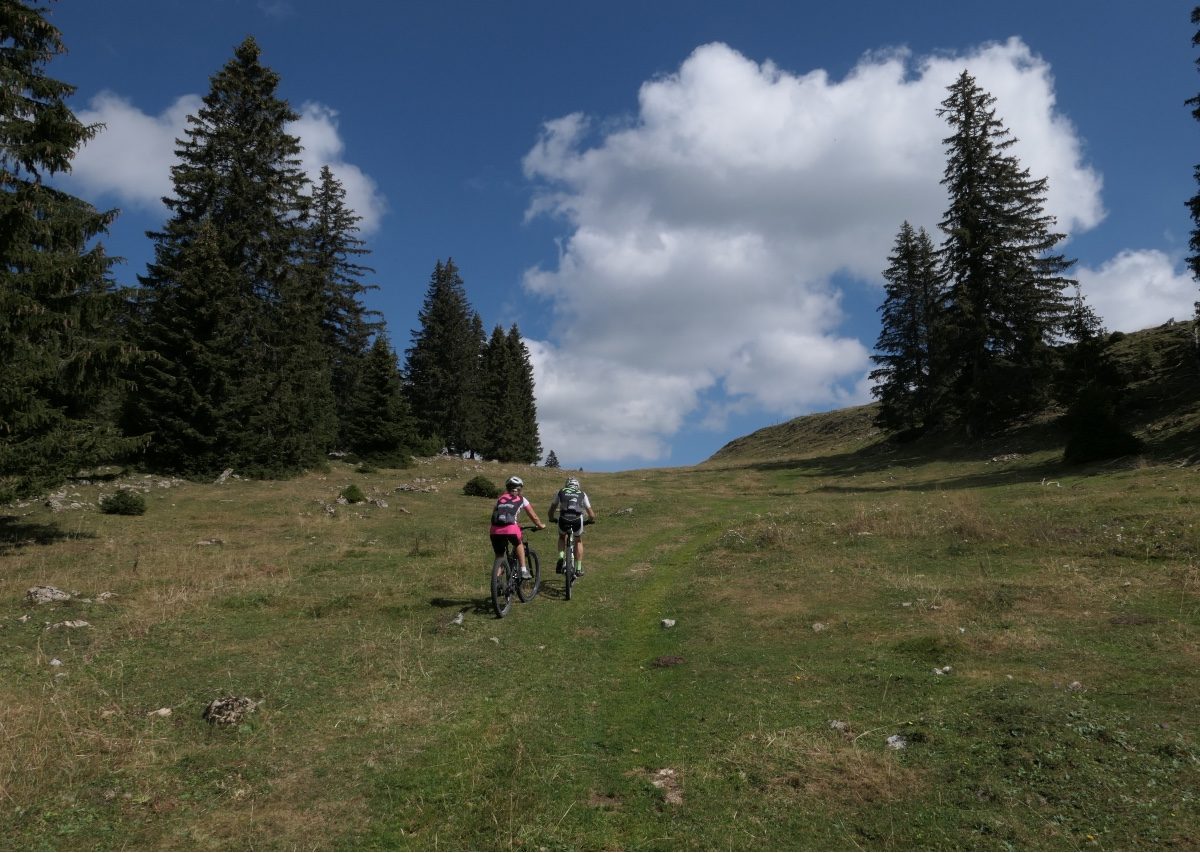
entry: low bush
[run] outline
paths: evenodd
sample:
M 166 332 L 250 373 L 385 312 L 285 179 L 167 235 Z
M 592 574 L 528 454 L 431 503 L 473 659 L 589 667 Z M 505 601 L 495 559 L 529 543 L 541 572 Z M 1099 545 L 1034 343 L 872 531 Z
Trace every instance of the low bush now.
M 107 514 L 126 515 L 143 515 L 146 510 L 146 503 L 144 497 L 139 493 L 122 489 L 113 494 L 101 497 L 99 504 L 101 511 Z
M 356 484 L 351 484 L 342 491 L 340 496 L 346 500 L 350 504 L 360 503 L 366 501 L 366 496 Z
M 476 496 L 493 499 L 499 497 L 500 491 L 490 480 L 480 474 L 465 484 L 463 488 L 464 495 L 471 496 Z

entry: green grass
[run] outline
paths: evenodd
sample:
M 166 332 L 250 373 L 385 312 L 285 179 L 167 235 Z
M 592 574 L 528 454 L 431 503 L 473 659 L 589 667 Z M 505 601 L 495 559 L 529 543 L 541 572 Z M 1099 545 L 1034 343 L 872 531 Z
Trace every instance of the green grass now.
M 1195 849 L 1200 842 L 1200 743 L 1200 487 L 1196 467 L 1172 454 L 1193 425 L 1185 418 L 1144 458 L 1066 469 L 1046 427 L 936 454 L 880 443 L 860 410 L 785 424 L 792 444 L 757 434 L 698 467 L 583 476 L 602 521 L 585 536 L 587 576 L 564 602 L 550 531 L 531 536 L 546 571 L 542 595 L 497 621 L 487 596 L 489 500 L 463 495 L 461 486 L 481 473 L 496 481 L 512 472 L 495 465 L 438 459 L 412 469 L 365 472 L 343 465 L 288 482 L 172 483 L 151 478 L 143 517 L 21 506 L 0 520 L 0 834 L 5 849 L 817 849 Z M 209 701 L 229 694 L 264 700 L 260 709 L 234 729 L 213 728 L 200 717 Z M 560 483 L 559 471 L 519 470 L 540 512 Z M 25 606 L 26 588 L 49 583 L 94 600 Z M 331 504 L 351 481 L 389 506 Z M 90 505 L 108 482 L 72 487 Z M 419 477 L 438 491 L 394 491 Z M 82 618 L 90 628 L 47 627 Z

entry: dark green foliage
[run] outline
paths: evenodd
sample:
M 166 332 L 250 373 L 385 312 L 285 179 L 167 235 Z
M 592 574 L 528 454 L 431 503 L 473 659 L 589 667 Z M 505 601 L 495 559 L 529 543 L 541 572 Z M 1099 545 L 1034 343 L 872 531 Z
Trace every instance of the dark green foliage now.
M 475 496 L 493 499 L 499 497 L 500 491 L 490 480 L 480 474 L 466 483 L 463 488 L 463 494 L 469 496 Z
M 1141 450 L 1141 442 L 1121 426 L 1120 408 L 1127 382 L 1107 350 L 1112 343 L 1094 312 L 1086 305 L 1077 289 L 1074 303 L 1067 322 L 1067 334 L 1077 342 L 1063 348 L 1058 378 L 1060 399 L 1068 409 L 1062 420 L 1068 436 L 1063 458 L 1066 463 L 1078 464 L 1134 454 Z
M 410 462 L 409 455 L 416 445 L 415 428 L 401 383 L 396 355 L 381 333 L 375 340 L 363 363 L 361 375 L 341 417 L 343 439 L 350 450 L 359 458 L 376 464 L 391 467 L 404 467 Z
M 1200 192 L 1196 192 L 1187 203 L 1194 226 L 1190 237 L 1189 246 L 1193 253 L 1187 260 L 1195 279 L 1200 280 Z M 1186 101 L 1192 108 L 1192 117 L 1200 122 L 1200 94 Z M 1200 6 L 1195 6 L 1191 13 L 1191 22 L 1193 26 L 1200 25 Z M 1200 47 L 1200 29 L 1196 29 L 1192 38 L 1192 47 Z M 1198 331 L 1200 329 L 1200 300 L 1195 305 L 1195 320 Z M 1194 179 L 1200 185 L 1200 163 L 1194 167 Z M 1194 61 L 1200 68 L 1200 57 Z
M 323 309 L 320 322 L 321 340 L 329 367 L 336 410 L 339 414 L 338 442 L 342 449 L 352 449 L 353 440 L 349 434 L 355 431 L 343 421 L 362 380 L 372 336 L 382 333 L 383 324 L 378 318 L 378 312 L 368 311 L 361 301 L 362 294 L 376 287 L 362 283 L 362 279 L 373 270 L 356 262 L 356 258 L 370 254 L 356 234 L 361 217 L 345 206 L 345 191 L 328 166 L 322 166 L 319 184 L 314 188 L 308 225 L 304 235 L 303 274 L 311 277 Z
M 544 467 L 552 469 L 559 469 L 560 464 L 555 452 L 551 449 L 545 460 Z
M 1098 384 L 1089 384 L 1080 389 L 1065 420 L 1070 434 L 1063 455 L 1063 461 L 1070 464 L 1079 464 L 1137 454 L 1142 450 L 1142 442 L 1122 427 L 1117 416 L 1116 402 L 1112 390 Z
M 65 50 L 58 30 L 44 19 L 44 9 L 11 0 L 0 3 L 0 366 L 0 503 L 48 489 L 79 468 L 108 460 L 135 447 L 137 442 L 124 439 L 104 416 L 104 406 L 115 394 L 118 372 L 131 360 L 131 351 L 116 322 L 118 302 L 109 272 L 113 261 L 95 239 L 106 232 L 117 212 L 98 212 L 86 202 L 44 184 L 45 177 L 69 171 L 72 156 L 100 127 L 81 125 L 66 103 L 75 88 L 46 76 L 42 67 Z
M 101 498 L 99 504 L 101 511 L 106 514 L 123 515 L 143 515 L 146 510 L 146 503 L 143 495 L 126 489 L 122 489 L 111 495 L 107 495 Z
M 344 498 L 347 502 L 352 504 L 361 503 L 366 501 L 366 497 L 359 486 L 355 484 L 350 484 L 340 493 L 340 497 Z
M 934 368 L 943 364 L 938 348 L 942 307 L 942 296 L 934 246 L 924 228 L 916 232 L 906 220 L 902 225 L 889 259 L 890 265 L 884 272 L 886 299 L 881 308 L 881 329 L 872 360 L 879 366 L 869 375 L 875 383 L 872 394 L 880 400 L 878 423 L 884 428 L 895 431 L 919 431 L 934 425 L 938 411 L 940 373 Z
M 285 130 L 298 115 L 275 94 L 280 78 L 259 62 L 260 51 L 253 39 L 246 39 L 213 81 L 202 108 L 189 120 L 172 175 L 175 195 L 164 200 L 172 216 L 160 232 L 151 232 L 156 256 L 143 277 L 137 307 L 139 341 L 153 356 L 138 378 L 138 389 L 129 407 L 129 420 L 140 429 L 153 432 L 147 460 L 162 469 L 206 477 L 228 466 L 252 475 L 277 476 L 321 464 L 336 431 L 328 360 L 321 338 L 325 291 L 321 280 L 304 265 L 308 199 L 302 193 L 307 182 L 299 166 L 299 141 Z
M 486 392 L 487 381 L 486 370 L 486 359 L 488 339 L 484 332 L 483 321 L 478 313 L 473 313 L 471 321 L 471 337 L 475 344 L 475 358 L 467 392 L 469 402 L 465 410 L 465 436 L 473 458 L 480 453 L 486 454 L 484 450 L 487 444 L 490 425 L 487 410 L 480 403 Z
M 984 434 L 1039 410 L 1049 397 L 1053 362 L 1051 348 L 1061 333 L 1069 306 L 1063 290 L 1073 282 L 1062 275 L 1074 262 L 1051 252 L 1064 235 L 1053 232 L 1054 219 L 1043 211 L 1048 181 L 1033 178 L 1008 151 L 1015 142 L 993 109 L 995 98 L 983 90 L 965 70 L 952 86 L 938 113 L 950 123 L 953 133 L 945 140 L 949 154 L 943 182 L 951 203 L 940 225 L 947 237 L 940 252 L 947 293 L 945 360 L 958 422 L 972 435 Z
M 534 465 L 542 456 L 538 430 L 532 368 L 528 352 L 515 323 L 506 335 L 500 326 L 494 328 L 483 357 L 484 381 L 479 405 L 486 414 L 487 426 L 482 450 L 485 457 L 504 462 L 520 462 Z
M 419 434 L 426 437 L 440 436 L 451 453 L 462 453 L 473 450 L 471 436 L 473 394 L 478 386 L 479 340 L 462 279 L 452 259 L 443 264 L 440 260 L 436 263 L 419 316 L 421 328 L 412 332 L 413 345 L 406 351 L 405 386 Z
M 505 340 L 515 369 L 512 390 L 509 396 L 516 417 L 522 428 L 519 435 L 506 449 L 508 458 L 503 460 L 536 464 L 542 454 L 537 415 L 533 371 L 530 355 L 517 326 L 513 323 Z

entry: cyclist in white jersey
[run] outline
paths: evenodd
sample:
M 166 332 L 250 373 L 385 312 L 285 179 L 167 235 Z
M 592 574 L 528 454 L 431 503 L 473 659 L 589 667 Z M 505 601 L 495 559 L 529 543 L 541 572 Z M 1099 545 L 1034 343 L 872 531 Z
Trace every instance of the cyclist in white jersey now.
M 577 574 L 582 575 L 583 544 L 582 540 L 585 516 L 590 521 L 595 521 L 596 517 L 587 494 L 583 491 L 579 479 L 570 476 L 549 507 L 548 519 L 553 523 L 557 519 L 559 527 L 559 556 L 556 571 L 561 573 L 565 556 L 566 538 L 568 531 L 573 529 L 575 533 L 574 555 Z

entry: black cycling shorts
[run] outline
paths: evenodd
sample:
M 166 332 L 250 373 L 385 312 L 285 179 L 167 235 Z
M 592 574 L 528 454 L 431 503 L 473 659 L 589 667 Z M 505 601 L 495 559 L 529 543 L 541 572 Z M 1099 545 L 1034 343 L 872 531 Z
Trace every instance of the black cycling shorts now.
M 582 536 L 584 525 L 584 517 L 580 516 L 575 519 L 567 519 L 561 516 L 558 519 L 559 532 L 564 533 L 574 530 L 577 536 Z
M 499 557 L 505 555 L 506 551 L 506 546 L 511 542 L 515 545 L 521 543 L 521 538 L 515 534 L 491 534 L 490 537 L 492 543 L 495 557 Z

